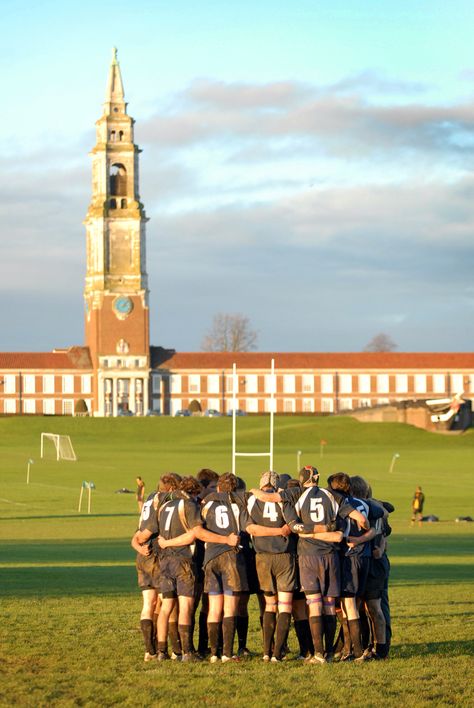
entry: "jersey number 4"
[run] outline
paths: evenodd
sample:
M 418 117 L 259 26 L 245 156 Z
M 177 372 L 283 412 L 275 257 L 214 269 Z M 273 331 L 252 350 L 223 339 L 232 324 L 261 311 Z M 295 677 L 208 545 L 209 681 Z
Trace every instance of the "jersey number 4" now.
M 269 519 L 272 522 L 276 522 L 278 519 L 278 513 L 276 509 L 276 504 L 273 502 L 265 502 L 263 512 L 262 514 L 263 518 Z

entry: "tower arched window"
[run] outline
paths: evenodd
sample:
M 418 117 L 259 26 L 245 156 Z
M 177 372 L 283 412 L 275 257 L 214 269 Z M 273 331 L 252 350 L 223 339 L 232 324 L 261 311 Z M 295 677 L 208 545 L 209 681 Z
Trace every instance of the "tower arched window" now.
M 111 142 L 115 142 L 116 138 L 116 132 L 117 131 L 114 130 L 110 131 L 110 140 Z
M 119 141 L 122 141 L 123 139 L 124 133 L 121 129 L 118 134 L 119 136 Z
M 113 209 L 117 208 L 117 200 L 112 198 L 110 201 L 110 208 Z
M 127 207 L 127 200 L 125 199 L 121 199 L 121 207 L 122 209 L 126 209 Z
M 125 167 L 121 164 L 112 164 L 110 170 L 110 196 L 125 196 L 127 193 L 127 173 Z

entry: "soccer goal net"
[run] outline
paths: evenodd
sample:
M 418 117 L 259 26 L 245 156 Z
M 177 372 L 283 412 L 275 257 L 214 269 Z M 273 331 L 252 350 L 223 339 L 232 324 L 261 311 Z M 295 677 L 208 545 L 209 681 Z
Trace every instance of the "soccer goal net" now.
M 41 433 L 41 458 L 43 458 L 45 454 L 45 443 L 48 441 L 52 442 L 55 448 L 56 456 L 56 460 L 76 461 L 77 458 L 69 435 L 64 435 L 45 433 Z

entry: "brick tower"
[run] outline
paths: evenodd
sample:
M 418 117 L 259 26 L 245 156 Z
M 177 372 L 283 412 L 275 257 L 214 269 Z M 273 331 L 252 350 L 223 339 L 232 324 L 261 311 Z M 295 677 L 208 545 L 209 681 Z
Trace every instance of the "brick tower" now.
M 92 151 L 92 197 L 85 221 L 87 248 L 87 268 L 84 293 L 85 305 L 85 336 L 97 374 L 95 391 L 98 415 L 114 415 L 131 412 L 141 416 L 148 410 L 149 378 L 149 319 L 145 229 L 147 219 L 139 195 L 138 163 L 140 150 L 134 142 L 134 121 L 127 113 L 122 80 L 116 49 L 114 49 L 108 80 L 103 114 L 96 123 L 96 144 Z

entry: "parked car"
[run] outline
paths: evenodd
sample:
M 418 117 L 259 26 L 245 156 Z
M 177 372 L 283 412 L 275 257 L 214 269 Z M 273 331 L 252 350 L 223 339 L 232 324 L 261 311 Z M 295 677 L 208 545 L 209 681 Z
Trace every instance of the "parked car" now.
M 216 409 L 209 409 L 204 412 L 204 416 L 207 417 L 221 417 L 222 414 Z
M 245 416 L 247 415 L 245 411 L 241 409 L 236 409 L 235 411 L 235 415 L 238 416 Z M 227 416 L 231 416 L 233 415 L 233 411 L 231 410 L 230 409 L 227 413 Z
M 147 411 L 146 416 L 161 416 L 161 412 L 159 411 L 150 409 L 150 410 Z
M 191 416 L 191 412 L 187 409 L 180 409 L 176 411 L 175 416 L 176 417 L 187 417 Z
M 119 416 L 133 416 L 134 414 L 131 410 L 127 409 L 118 409 L 117 414 Z

